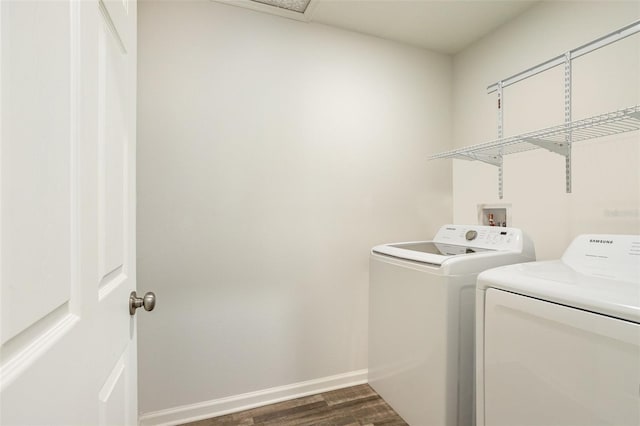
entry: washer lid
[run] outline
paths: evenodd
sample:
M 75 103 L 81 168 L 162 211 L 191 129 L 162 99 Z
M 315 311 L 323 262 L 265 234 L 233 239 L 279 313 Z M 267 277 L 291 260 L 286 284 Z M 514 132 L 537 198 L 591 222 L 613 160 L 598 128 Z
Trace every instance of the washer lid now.
M 506 266 L 486 271 L 478 276 L 478 289 L 496 288 L 630 321 L 640 323 L 640 240 L 640 236 L 600 235 L 584 235 L 577 238 L 566 251 L 561 260 L 529 263 Z
M 523 261 L 527 261 L 531 258 L 535 258 L 533 246 L 530 239 L 526 238 L 521 230 L 516 228 L 507 228 L 491 226 L 469 225 L 449 225 L 442 226 L 436 234 L 432 241 L 417 241 L 379 245 L 373 248 L 372 252 L 402 259 L 410 260 L 439 266 L 451 259 L 458 259 L 462 261 L 468 257 L 482 253 L 489 256 L 494 252 L 506 252 L 523 254 Z M 480 269 L 478 265 L 472 268 L 476 272 L 496 265 L 490 262 Z
M 441 265 L 447 260 L 455 256 L 494 251 L 490 249 L 441 243 L 430 241 L 418 241 L 416 242 L 411 242 L 387 244 L 374 247 L 372 251 L 377 253 L 404 259 L 437 265 Z

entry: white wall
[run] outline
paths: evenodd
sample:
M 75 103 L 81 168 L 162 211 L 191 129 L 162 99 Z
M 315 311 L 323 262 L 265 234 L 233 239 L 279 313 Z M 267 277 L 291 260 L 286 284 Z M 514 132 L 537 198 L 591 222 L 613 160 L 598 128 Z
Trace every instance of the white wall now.
M 140 411 L 145 413 L 367 368 L 368 250 L 377 243 L 430 237 L 440 225 L 451 221 L 451 162 L 426 162 L 427 155 L 450 148 L 451 59 L 445 56 L 315 24 L 308 24 L 210 2 L 163 2 L 141 2 L 139 9 L 138 259 L 139 290 L 157 292 L 158 304 L 154 313 L 139 315 Z
M 478 203 L 512 203 L 512 225 L 523 229 L 534 239 L 539 259 L 558 258 L 576 235 L 583 233 L 640 233 L 640 135 L 636 132 L 599 140 L 580 142 L 573 146 L 573 193 L 564 193 L 564 158 L 541 149 L 505 157 L 504 170 L 504 200 L 498 200 L 497 168 L 482 163 L 454 160 L 454 221 L 458 223 L 476 223 Z M 486 94 L 486 86 L 632 22 L 640 17 L 640 2 L 543 2 L 454 57 L 454 125 L 453 134 L 455 146 L 467 146 L 492 140 L 497 137 L 496 94 Z M 640 35 L 636 35 L 574 61 L 573 118 L 578 119 L 640 104 Z M 564 118 L 563 91 L 563 68 L 553 70 L 505 89 L 505 136 L 563 123 Z

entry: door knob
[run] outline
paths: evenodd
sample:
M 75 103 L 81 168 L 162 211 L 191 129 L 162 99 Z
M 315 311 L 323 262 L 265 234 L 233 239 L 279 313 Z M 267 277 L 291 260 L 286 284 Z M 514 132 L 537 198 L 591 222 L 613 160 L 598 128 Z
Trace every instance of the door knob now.
M 147 292 L 142 298 L 137 296 L 136 291 L 132 291 L 130 295 L 129 302 L 129 309 L 130 315 L 135 315 L 137 308 L 143 307 L 147 311 L 151 311 L 154 309 L 156 301 L 156 295 L 152 292 Z

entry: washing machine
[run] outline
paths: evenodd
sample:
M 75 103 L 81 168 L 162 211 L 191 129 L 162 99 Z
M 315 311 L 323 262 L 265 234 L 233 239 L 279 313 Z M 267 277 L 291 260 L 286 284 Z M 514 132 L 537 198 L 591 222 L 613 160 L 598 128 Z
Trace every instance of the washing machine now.
M 640 425 L 640 236 L 610 235 L 583 235 L 576 238 L 567 249 L 560 260 L 538 262 L 502 267 L 479 274 L 477 288 L 477 426 L 508 426 L 531 425 L 539 426 Z
M 473 423 L 474 313 L 476 277 L 479 272 L 492 267 L 535 260 L 533 243 L 519 229 L 502 227 L 447 225 L 440 228 L 433 240 L 386 244 L 373 247 L 370 256 L 369 334 L 368 381 L 375 391 L 411 426 L 438 426 L 469 425 Z

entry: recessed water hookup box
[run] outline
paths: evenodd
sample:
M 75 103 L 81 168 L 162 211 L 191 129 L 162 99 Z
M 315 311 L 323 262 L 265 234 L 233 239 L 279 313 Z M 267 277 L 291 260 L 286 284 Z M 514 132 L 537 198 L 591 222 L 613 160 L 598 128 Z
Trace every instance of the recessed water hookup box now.
M 511 213 L 511 204 L 478 204 L 478 224 L 486 226 L 512 226 Z

